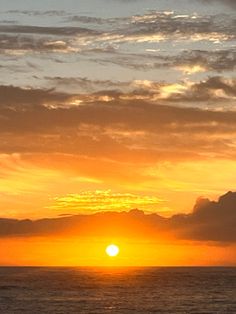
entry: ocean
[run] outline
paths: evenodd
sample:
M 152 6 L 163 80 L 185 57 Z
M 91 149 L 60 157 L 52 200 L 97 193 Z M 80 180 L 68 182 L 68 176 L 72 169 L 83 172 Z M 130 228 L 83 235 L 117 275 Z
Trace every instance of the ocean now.
M 0 267 L 0 314 L 7 314 L 30 313 L 30 314 L 47 313 L 53 314 L 92 313 L 104 314 L 109 313 L 135 313 L 156 313 L 217 314 L 236 313 L 236 268 L 190 267 L 164 267 L 130 268 L 73 268 L 51 267 Z

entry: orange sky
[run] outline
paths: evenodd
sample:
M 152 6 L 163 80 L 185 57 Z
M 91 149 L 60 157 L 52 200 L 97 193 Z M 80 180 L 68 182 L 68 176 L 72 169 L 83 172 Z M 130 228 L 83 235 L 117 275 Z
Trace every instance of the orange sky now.
M 102 239 L 66 238 L 21 238 L 5 239 L 0 241 L 0 247 L 2 252 L 8 252 L 1 256 L 1 265 L 10 265 L 57 266 L 174 266 L 194 266 L 227 265 L 231 266 L 235 265 L 235 252 L 236 246 L 206 244 L 189 242 L 190 243 L 166 243 L 143 241 L 138 241 L 127 239 L 116 239 L 115 243 L 119 245 L 120 251 L 119 255 L 115 257 L 109 257 L 105 252 L 106 246 L 111 243 L 109 239 Z
M 112 263 L 126 265 L 202 265 L 235 264 L 236 235 L 234 231 L 236 196 L 227 191 L 235 191 L 236 125 L 236 81 L 235 77 L 236 47 L 234 5 L 232 1 L 182 1 L 181 7 L 175 0 L 165 1 L 145 0 L 145 5 L 140 1 L 100 1 L 103 6 L 89 0 L 76 3 L 58 1 L 50 12 L 40 3 L 30 0 L 28 6 L 19 1 L 13 5 L 6 1 L 5 8 L 0 17 L 0 216 L 0 247 L 7 253 L 0 258 L 0 264 L 35 265 L 102 265 Z M 122 250 L 115 263 L 104 256 L 104 246 L 110 243 L 114 232 Z M 50 233 L 46 223 L 52 224 Z M 141 212 L 131 212 L 137 208 Z

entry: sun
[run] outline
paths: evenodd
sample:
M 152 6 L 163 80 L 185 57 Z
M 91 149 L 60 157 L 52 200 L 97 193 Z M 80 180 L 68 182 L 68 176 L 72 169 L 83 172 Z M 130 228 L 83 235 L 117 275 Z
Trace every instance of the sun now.
M 111 244 L 106 247 L 106 252 L 108 256 L 113 257 L 117 256 L 119 253 L 119 247 L 117 245 Z

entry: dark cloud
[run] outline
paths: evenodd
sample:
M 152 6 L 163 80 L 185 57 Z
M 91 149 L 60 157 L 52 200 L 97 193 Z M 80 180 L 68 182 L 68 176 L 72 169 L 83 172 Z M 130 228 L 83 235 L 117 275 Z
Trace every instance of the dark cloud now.
M 215 71 L 219 72 L 226 71 L 233 71 L 236 66 L 236 51 L 233 47 L 232 49 L 218 50 L 214 51 L 194 50 L 187 50 L 182 53 L 178 55 L 157 57 L 153 58 L 153 68 L 172 67 L 189 67 L 200 66 L 207 71 Z
M 66 12 L 61 10 L 50 10 L 46 11 L 40 10 L 32 10 L 34 11 L 26 10 L 9 10 L 5 12 L 9 14 L 20 14 L 32 16 L 62 16 L 66 15 Z
M 199 83 L 200 84 L 195 84 L 192 89 L 197 93 L 201 92 L 202 93 L 206 94 L 207 93 L 210 97 L 211 91 L 219 90 L 222 91 L 228 96 L 236 96 L 236 80 L 233 80 L 232 83 L 226 81 L 228 80 L 224 80 L 220 77 L 212 77 L 207 80 L 207 81 Z
M 215 71 L 219 72 L 224 71 L 233 71 L 236 66 L 236 49 L 224 49 L 226 50 L 210 51 L 194 50 L 190 51 L 186 51 L 181 54 L 182 55 L 165 58 L 168 66 L 190 66 L 199 65 L 209 71 Z
M 126 98 L 131 100 L 137 98 L 152 101 L 154 95 L 156 101 L 161 101 L 162 99 L 161 93 L 162 89 L 172 85 L 165 82 L 161 82 L 149 81 L 146 85 L 144 81 L 138 81 L 124 82 L 104 80 L 90 80 L 86 78 L 82 78 L 44 77 L 54 88 L 61 90 L 70 90 L 79 91 L 83 94 L 90 92 L 92 97 L 95 99 L 100 96 L 109 96 L 118 99 L 122 99 Z M 180 102 L 185 101 L 192 102 L 207 101 L 211 100 L 215 102 L 216 100 L 224 100 L 231 101 L 235 95 L 236 87 L 236 80 L 233 78 L 225 78 L 221 76 L 213 76 L 199 82 L 193 83 L 187 87 L 184 83 L 180 83 L 184 87 L 184 91 L 172 93 L 166 97 L 166 102 L 175 100 Z M 88 98 L 84 97 L 84 102 L 89 102 L 92 98 Z M 222 93 L 215 93 L 218 91 Z
M 37 105 L 42 105 L 48 103 L 54 103 L 58 104 L 63 103 L 71 97 L 71 96 L 62 93 L 54 92 L 53 89 L 49 90 L 35 89 L 27 88 L 23 88 L 11 86 L 0 86 L 0 106 L 1 106 L 0 110 L 4 108 L 12 108 L 16 109 L 17 108 L 31 106 L 33 107 Z
M 10 86 L 0 86 L 0 129 L 1 153 L 65 153 L 98 157 L 104 157 L 116 160 L 128 160 L 137 159 L 137 155 L 144 160 L 157 160 L 164 159 L 169 160 L 183 158 L 201 158 L 209 154 L 223 158 L 235 158 L 235 152 L 231 149 L 234 144 L 232 135 L 236 133 L 236 111 L 216 111 L 170 105 L 171 102 L 177 104 L 192 100 L 207 101 L 211 98 L 216 101 L 214 94 L 218 90 L 229 96 L 235 96 L 235 85 L 229 84 L 218 76 L 207 81 L 195 84 L 183 95 L 174 94 L 160 104 L 156 101 L 149 102 L 139 97 L 145 97 L 150 98 L 150 86 L 139 87 L 126 94 L 113 90 L 81 95 L 61 93 L 54 90 L 26 89 Z M 85 79 L 78 80 L 89 89 L 90 84 L 97 84 Z M 162 85 L 157 84 L 153 87 L 157 96 Z M 101 85 L 110 85 L 109 81 L 96 81 Z M 191 141 L 188 140 L 191 134 Z
M 130 90 L 131 84 L 130 82 L 125 82 L 106 80 L 92 80 L 85 77 L 82 78 L 78 77 L 61 77 L 43 77 L 47 80 L 47 85 L 50 86 L 50 85 L 57 90 L 61 90 L 74 92 L 90 95 L 88 94 L 98 93 L 102 96 L 103 95 L 116 94 L 118 95 L 125 91 Z
M 199 199 L 194 207 L 193 213 L 186 215 L 178 215 L 171 218 L 174 227 L 179 228 L 181 233 L 184 237 L 186 236 L 192 239 L 201 240 L 233 242 L 236 242 L 236 231 L 235 227 L 236 219 L 236 192 L 228 192 L 228 193 L 220 197 L 218 201 L 210 201 L 209 199 L 201 198 Z
M 120 18 L 122 17 L 116 18 L 105 18 L 88 16 L 74 15 L 75 16 L 71 16 L 68 18 L 68 22 L 72 22 L 76 23 L 87 24 L 99 25 L 108 26 L 117 26 L 117 23 L 125 22 L 129 22 L 129 18 L 127 17 Z
M 0 25 L 0 33 L 24 34 L 33 34 L 46 35 L 67 36 L 86 35 L 86 36 L 99 34 L 99 32 L 98 31 L 85 28 L 77 27 L 47 27 L 39 26 L 19 25 Z
M 59 41 L 51 39 L 44 37 L 36 38 L 31 36 L 17 35 L 13 35 L 1 34 L 0 37 L 0 51 L 3 55 L 4 54 L 14 53 L 14 51 L 28 51 L 39 52 L 64 51 L 70 49 L 70 41 L 66 39 L 61 40 Z
M 216 101 L 221 99 L 225 101 L 225 100 L 229 101 L 231 96 L 232 101 L 236 94 L 236 80 L 227 79 L 223 79 L 222 77 L 217 76 L 215 77 L 211 77 L 206 80 L 199 83 L 194 84 L 182 94 L 176 94 L 168 98 L 168 101 L 172 100 L 184 102 L 185 101 L 192 102 L 203 101 L 201 102 L 208 101 Z
M 236 219 L 236 192 L 229 192 L 220 197 L 218 202 L 209 201 L 208 199 L 199 199 L 196 204 L 192 213 L 175 215 L 170 218 L 164 218 L 156 214 L 145 214 L 137 209 L 129 212 L 106 212 L 89 215 L 80 215 L 50 219 L 41 219 L 36 221 L 26 220 L 0 219 L 0 233 L 1 237 L 12 236 L 56 235 L 71 235 L 104 236 L 145 237 L 155 239 L 159 239 L 166 234 L 175 238 L 181 239 L 201 241 L 210 241 L 236 243 L 236 231 L 235 227 Z
M 81 54 L 90 56 L 90 60 L 96 63 L 105 65 L 112 64 L 140 71 L 147 71 L 155 69 L 178 69 L 183 71 L 186 66 L 186 71 L 191 73 L 191 69 L 195 66 L 200 66 L 202 72 L 216 71 L 214 72 L 233 71 L 236 67 L 236 48 L 231 48 L 220 50 L 186 50 L 182 52 L 171 55 L 166 54 L 161 54 L 160 52 L 134 53 L 126 53 L 118 51 L 118 50 L 108 46 L 102 49 L 90 49 L 84 50 Z
M 235 0 L 199 0 L 203 3 L 210 4 L 218 3 L 224 5 L 230 6 L 232 8 L 236 9 L 236 4 Z
M 146 91 L 141 89 L 132 92 L 131 95 L 115 91 L 109 91 L 97 93 L 89 95 L 70 95 L 62 93 L 58 93 L 53 90 L 22 89 L 17 87 L 3 86 L 0 89 L 0 103 L 2 107 L 0 111 L 3 120 L 0 127 L 1 131 L 10 130 L 10 122 L 14 121 L 15 128 L 20 131 L 20 125 L 25 119 L 29 124 L 29 130 L 41 129 L 39 126 L 42 122 L 42 128 L 46 130 L 61 127 L 77 126 L 80 124 L 89 124 L 101 126 L 123 125 L 124 129 L 135 129 L 140 130 L 151 129 L 155 130 L 158 124 L 164 126 L 174 122 L 182 125 L 194 123 L 194 124 L 211 122 L 235 124 L 235 112 L 216 112 L 208 110 L 201 110 L 194 108 L 188 108 L 169 106 L 165 106 L 131 98 L 127 100 L 121 98 L 121 96 L 145 95 Z M 217 78 L 212 78 L 206 82 L 199 83 L 191 87 L 194 93 L 202 93 L 206 90 L 222 89 L 228 94 L 235 94 L 234 88 L 226 84 Z M 74 105 L 77 98 L 82 101 L 82 105 Z M 103 100 L 104 97 L 111 97 L 110 101 Z M 186 96 L 182 96 L 179 100 L 184 100 Z M 204 98 L 208 99 L 208 94 Z M 196 97 L 193 93 L 192 97 Z M 7 121 L 5 124 L 4 119 Z

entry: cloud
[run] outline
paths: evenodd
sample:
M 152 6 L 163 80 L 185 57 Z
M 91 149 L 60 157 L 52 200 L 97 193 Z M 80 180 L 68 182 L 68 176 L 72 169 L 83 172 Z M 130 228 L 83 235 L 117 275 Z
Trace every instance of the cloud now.
M 109 27 L 110 26 L 117 26 L 117 23 L 121 23 L 122 22 L 124 23 L 129 21 L 129 17 L 125 17 L 109 18 L 104 18 L 91 16 L 87 16 L 75 15 L 74 16 L 70 16 L 68 19 L 68 22 L 72 22 L 77 23 L 86 24 L 101 25 Z
M 203 41 L 207 41 L 213 43 L 217 43 L 234 40 L 235 36 L 234 29 L 234 21 L 230 15 L 209 15 L 205 16 L 193 15 L 180 15 L 173 12 L 162 12 L 152 11 L 146 14 L 133 16 L 127 26 L 117 32 L 115 37 L 114 35 L 107 38 L 110 42 L 117 42 L 121 43 L 124 42 L 137 43 L 164 42 L 175 41 L 173 42 L 186 41 L 194 42 Z M 228 17 L 227 22 L 225 19 L 223 24 L 221 19 Z M 102 39 L 106 41 L 106 37 Z
M 98 190 L 96 191 L 85 191 L 78 194 L 70 194 L 65 196 L 59 197 L 54 198 L 54 204 L 49 207 L 50 209 L 57 210 L 65 210 L 69 212 L 76 212 L 79 210 L 80 212 L 87 211 L 92 212 L 103 211 L 122 210 L 126 210 L 131 208 L 138 207 L 141 209 L 145 209 L 151 210 L 164 201 L 153 196 L 147 196 L 137 195 L 130 193 L 115 193 L 110 190 Z
M 2 85 L 4 86 L 0 86 L 0 101 L 1 109 L 6 108 L 16 108 L 21 106 L 25 108 L 31 106 L 32 109 L 39 105 L 42 106 L 44 103 L 57 104 L 63 103 L 67 101 L 72 97 L 67 94 L 55 92 L 53 89 L 49 90 L 37 89 L 25 88 L 10 86 L 6 86 Z
M 92 35 L 96 35 L 100 33 L 98 31 L 85 28 L 77 27 L 51 27 L 41 26 L 19 25 L 0 25 L 0 31 L 1 33 L 10 34 L 33 34 L 46 35 L 67 36 L 74 36 L 82 34 L 87 36 Z
M 164 235 L 171 236 L 176 239 L 199 241 L 207 241 L 236 243 L 236 232 L 235 230 L 236 216 L 235 206 L 236 202 L 236 192 L 229 192 L 219 198 L 217 202 L 206 199 L 199 199 L 196 204 L 192 213 L 188 214 L 181 214 L 166 218 L 156 214 L 145 214 L 141 211 L 136 209 L 128 212 L 102 212 L 90 215 L 81 215 L 61 217 L 60 218 L 42 219 L 34 221 L 28 220 L 0 219 L 0 234 L 2 237 L 11 236 L 59 235 L 90 236 L 108 236 L 131 237 L 140 237 L 158 239 Z
M 203 16 L 195 14 L 182 14 L 182 15 L 172 11 L 166 12 L 161 12 L 153 10 L 141 15 L 135 15 L 127 17 L 107 18 L 101 18 L 81 16 L 74 16 L 70 18 L 70 21 L 84 23 L 85 25 L 89 24 L 94 27 L 94 25 L 103 25 L 107 27 L 102 31 L 98 40 L 117 42 L 134 42 L 139 43 L 156 41 L 183 40 L 191 40 L 195 41 L 202 40 L 208 40 L 213 42 L 219 40 L 228 40 L 234 38 L 234 20 L 230 14 L 208 15 Z M 223 24 L 221 20 L 227 16 L 227 22 L 225 19 Z
M 46 77 L 49 85 L 58 90 L 80 92 L 80 98 L 83 103 L 90 103 L 93 101 L 106 101 L 108 102 L 114 100 L 143 100 L 157 102 L 161 102 L 164 100 L 168 102 L 176 101 L 177 102 L 187 102 L 194 106 L 198 106 L 199 102 L 214 101 L 215 106 L 211 109 L 217 109 L 217 102 L 227 101 L 227 105 L 234 101 L 236 86 L 236 82 L 234 78 L 225 78 L 221 76 L 213 76 L 199 82 L 194 82 L 188 81 L 184 82 L 170 83 L 162 81 L 136 80 L 128 82 L 124 82 L 104 80 L 90 80 L 86 78 L 52 77 Z
M 111 90 L 103 91 L 90 94 L 68 94 L 51 89 L 51 90 L 23 88 L 8 86 L 0 86 L 0 129 L 1 153 L 58 153 L 100 158 L 106 158 L 117 161 L 129 161 L 146 160 L 147 162 L 161 160 L 176 160 L 190 158 L 205 158 L 210 155 L 220 158 L 235 158 L 234 145 L 234 135 L 236 131 L 236 112 L 225 109 L 220 111 L 205 109 L 199 109 L 212 102 L 216 108 L 217 101 L 221 106 L 235 97 L 235 81 L 214 77 L 202 82 L 189 85 L 169 85 L 146 81 L 133 82 L 126 86 L 127 93 Z M 108 81 L 99 81 L 97 86 L 114 85 Z M 87 89 L 91 84 L 96 86 L 96 82 L 86 81 L 82 81 Z M 200 108 L 190 108 L 187 103 L 194 104 L 200 102 Z
M 53 53 L 51 52 L 59 53 L 71 53 L 80 51 L 79 46 L 74 43 L 77 37 L 81 40 L 89 40 L 95 36 L 97 36 L 101 33 L 99 31 L 87 28 L 79 27 L 45 27 L 41 26 L 21 25 L 17 25 L 14 24 L 10 25 L 0 25 L 0 53 L 7 55 L 23 55 L 30 52 L 37 53 Z
M 46 11 L 40 10 L 9 10 L 4 12 L 10 14 L 14 14 L 18 15 L 19 14 L 33 16 L 62 16 L 66 15 L 66 12 L 61 10 L 50 10 Z
M 199 0 L 203 3 L 210 4 L 218 3 L 220 4 L 229 6 L 235 9 L 236 8 L 236 4 L 235 0 Z
M 201 16 L 197 15 L 180 15 L 174 12 L 167 12 L 149 11 L 147 14 L 116 18 L 100 18 L 85 16 L 71 16 L 67 22 L 68 24 L 62 27 L 45 26 L 5 24 L 0 24 L 0 34 L 1 52 L 7 54 L 16 54 L 29 52 L 53 52 L 86 53 L 87 50 L 101 50 L 107 47 L 111 47 L 120 51 L 123 44 L 141 44 L 153 42 L 188 41 L 192 42 L 201 41 L 207 41 L 210 43 L 220 43 L 226 41 L 231 41 L 235 39 L 235 25 L 231 15 L 222 14 Z M 55 11 L 48 11 L 48 14 L 54 15 Z M 76 26 L 71 26 L 71 23 L 76 23 Z M 36 15 L 42 13 L 35 11 Z M 80 26 L 77 26 L 78 22 Z
M 220 90 L 224 92 L 226 96 L 236 96 L 236 80 L 227 79 L 225 80 L 220 77 L 212 77 L 207 80 L 207 81 L 199 83 L 200 84 L 195 84 L 193 88 L 196 92 L 211 91 Z
M 229 71 L 233 71 L 236 66 L 236 51 L 233 47 L 228 49 L 220 50 L 186 50 L 181 53 L 172 55 L 163 55 L 157 52 L 153 53 L 139 54 L 119 53 L 115 50 L 109 52 L 110 56 L 102 57 L 102 53 L 106 53 L 101 51 L 99 56 L 99 51 L 96 51 L 97 55 L 97 59 L 93 61 L 101 62 L 105 64 L 113 64 L 132 69 L 137 70 L 147 71 L 155 69 L 174 69 L 182 71 L 185 74 L 194 74 L 200 72 L 205 72 L 214 71 L 218 72 Z M 92 51 L 90 51 L 91 55 Z
M 191 71 L 191 68 L 197 66 L 204 71 L 215 71 L 219 72 L 226 71 L 232 71 L 235 69 L 236 57 L 236 53 L 235 49 L 224 49 L 226 50 L 211 51 L 195 50 L 189 51 L 185 51 L 178 56 L 166 58 L 166 61 L 168 66 L 184 68 L 185 67 Z
M 211 77 L 198 83 L 190 84 L 189 88 L 186 89 L 183 93 L 179 93 L 173 94 L 168 97 L 168 101 L 173 100 L 186 101 L 190 102 L 207 101 L 228 100 L 226 101 L 234 100 L 236 95 L 236 79 L 225 79 L 221 77 L 217 76 L 215 77 Z
M 179 215 L 172 217 L 172 221 L 174 226 L 181 229 L 182 227 L 181 233 L 184 237 L 188 236 L 187 237 L 198 240 L 223 241 L 236 242 L 236 231 L 235 227 L 236 219 L 236 192 L 229 192 L 224 195 L 220 197 L 218 201 L 210 201 L 209 199 L 201 198 L 199 199 L 194 207 L 193 213 L 186 215 Z
M 187 74 L 192 74 L 203 71 L 204 72 L 214 71 L 219 72 L 228 71 L 232 71 L 235 69 L 236 59 L 236 52 L 234 48 L 228 48 L 230 49 L 218 50 L 186 50 L 181 53 L 174 55 L 170 56 L 167 54 L 164 56 L 155 52 L 155 54 L 151 53 L 143 54 L 123 54 L 114 53 L 114 57 L 107 58 L 101 59 L 103 62 L 112 63 L 125 67 L 129 67 L 133 69 L 146 71 L 154 69 L 164 69 L 162 68 L 178 69 L 182 71 Z
M 74 51 L 70 44 L 69 40 L 65 39 L 62 40 L 50 39 L 46 37 L 41 37 L 37 38 L 29 36 L 24 36 L 12 35 L 0 34 L 0 50 L 2 54 L 9 55 L 22 55 L 28 52 L 42 53 L 43 52 L 59 52 L 63 53 L 70 52 Z

